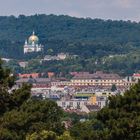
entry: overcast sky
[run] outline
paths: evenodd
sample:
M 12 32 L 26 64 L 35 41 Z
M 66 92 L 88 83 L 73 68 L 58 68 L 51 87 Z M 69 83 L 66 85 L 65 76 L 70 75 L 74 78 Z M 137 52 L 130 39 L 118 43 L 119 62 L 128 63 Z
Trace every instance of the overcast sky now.
M 16 16 L 20 14 L 30 15 L 37 14 L 55 14 L 59 15 L 61 14 L 79 17 L 84 17 L 99 18 L 108 19 L 127 20 L 140 21 L 140 0 L 0 0 L 0 15 L 16 15 Z

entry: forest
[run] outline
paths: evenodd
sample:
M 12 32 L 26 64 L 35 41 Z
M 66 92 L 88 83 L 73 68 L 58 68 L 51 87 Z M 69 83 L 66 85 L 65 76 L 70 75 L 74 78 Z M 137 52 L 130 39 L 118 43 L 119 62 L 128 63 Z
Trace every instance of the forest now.
M 47 67 L 47 70 L 42 68 L 47 66 L 45 64 L 38 70 L 38 65 L 33 68 L 32 66 L 28 69 L 35 71 L 51 71 L 58 72 L 62 69 L 65 69 L 61 72 L 69 71 L 67 70 L 76 71 L 83 71 L 87 70 L 91 72 L 98 70 L 102 70 L 110 72 L 116 72 L 122 75 L 130 75 L 134 72 L 138 72 L 140 68 L 140 54 L 139 56 L 140 48 L 140 23 L 133 22 L 129 21 L 118 21 L 97 19 L 85 18 L 77 18 L 64 15 L 57 16 L 55 15 L 37 15 L 29 16 L 19 15 L 18 17 L 12 16 L 0 16 L 0 56 L 3 57 L 15 59 L 19 61 L 24 60 L 28 60 L 37 58 L 42 57 L 48 54 L 48 50 L 53 50 L 52 53 L 54 55 L 61 52 L 68 53 L 72 55 L 78 55 L 78 59 L 75 60 L 71 59 L 71 61 L 67 60 L 62 62 L 54 62 L 56 67 L 51 66 Z M 24 41 L 31 35 L 33 30 L 34 30 L 40 39 L 40 43 L 44 45 L 44 51 L 41 53 L 33 53 L 25 55 L 23 53 L 23 49 Z M 65 63 L 66 67 L 60 67 Z M 96 66 L 94 62 L 98 62 Z M 20 72 L 24 72 L 21 69 Z M 25 72 L 30 72 L 29 70 Z

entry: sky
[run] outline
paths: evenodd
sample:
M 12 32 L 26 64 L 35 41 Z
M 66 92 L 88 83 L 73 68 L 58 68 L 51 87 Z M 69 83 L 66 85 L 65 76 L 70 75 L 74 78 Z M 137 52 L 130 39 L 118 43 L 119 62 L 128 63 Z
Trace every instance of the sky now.
M 28 15 L 41 14 L 45 14 L 68 15 L 76 17 L 84 17 L 108 19 L 119 20 L 125 20 L 140 21 L 140 0 L 0 0 L 0 16 L 14 15 L 17 16 L 21 14 Z

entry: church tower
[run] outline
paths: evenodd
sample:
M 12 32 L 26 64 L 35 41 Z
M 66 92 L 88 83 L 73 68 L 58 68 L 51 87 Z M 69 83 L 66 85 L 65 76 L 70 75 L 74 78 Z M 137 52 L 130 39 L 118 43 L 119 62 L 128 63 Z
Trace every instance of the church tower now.
M 26 39 L 24 46 L 23 45 L 24 53 L 24 54 L 32 52 L 38 52 L 42 51 L 44 46 L 40 44 L 39 46 L 39 39 L 37 35 L 36 37 L 34 30 L 32 34 L 28 39 L 28 42 Z

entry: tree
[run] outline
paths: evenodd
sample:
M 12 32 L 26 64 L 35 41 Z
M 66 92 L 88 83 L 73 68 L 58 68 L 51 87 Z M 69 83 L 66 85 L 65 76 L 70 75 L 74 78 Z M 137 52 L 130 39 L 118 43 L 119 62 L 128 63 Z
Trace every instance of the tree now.
M 71 134 L 67 131 L 66 131 L 62 134 L 64 135 L 59 136 L 58 139 L 59 140 L 75 140 L 69 135 Z
M 17 89 L 11 90 L 13 84 L 14 86 L 14 81 L 12 76 L 11 75 L 9 70 L 3 68 L 0 63 L 0 139 L 3 140 L 15 140 L 24 139 L 27 134 L 27 133 L 38 132 L 44 130 L 53 131 L 57 133 L 58 134 L 62 134 L 64 130 L 64 126 L 61 122 L 61 118 L 63 115 L 63 111 L 57 105 L 55 102 L 47 100 L 34 100 L 30 98 L 31 89 L 31 85 L 24 85 L 19 89 L 15 90 Z
M 112 93 L 113 92 L 117 90 L 117 88 L 115 84 L 113 84 L 111 88 Z
M 57 138 L 56 133 L 55 133 L 51 131 L 46 131 L 44 130 L 40 132 L 39 133 L 35 132 L 32 134 L 27 136 L 26 139 L 27 140 L 57 140 Z
M 34 132 L 33 134 L 29 134 L 26 136 L 26 140 L 73 140 L 73 139 L 70 135 L 68 131 L 65 131 L 61 136 L 57 136 L 56 133 L 52 132 L 54 131 L 48 131 L 44 130 L 40 132 Z
M 7 111 L 11 111 L 10 110 L 20 106 L 21 104 L 22 106 L 22 103 L 30 97 L 30 86 L 25 85 L 20 89 L 12 91 L 10 92 L 12 93 L 9 93 L 12 87 L 15 83 L 14 84 L 15 78 L 14 76 L 11 76 L 11 74 L 10 70 L 2 67 L 2 62 L 0 59 L 0 106 L 1 110 L 0 112 L 0 116 Z M 18 103 L 19 102 L 21 103 Z
M 63 114 L 62 110 L 59 108 L 55 102 L 46 100 L 45 101 L 39 100 L 28 100 L 27 102 L 25 101 L 19 108 L 8 111 L 0 118 L 0 127 L 6 129 L 8 129 L 11 133 L 14 132 L 20 137 L 23 139 L 24 139 L 26 134 L 29 133 L 35 132 L 39 132 L 43 130 L 52 131 L 56 132 L 58 134 L 62 134 L 64 130 L 64 127 L 61 121 L 61 118 Z
M 19 138 L 17 136 L 16 133 L 12 132 L 14 133 L 12 133 L 7 129 L 0 128 L 0 139 L 3 140 L 14 140 Z
M 53 48 L 52 50 L 51 48 L 47 50 L 47 54 L 49 55 L 52 55 L 53 53 Z

